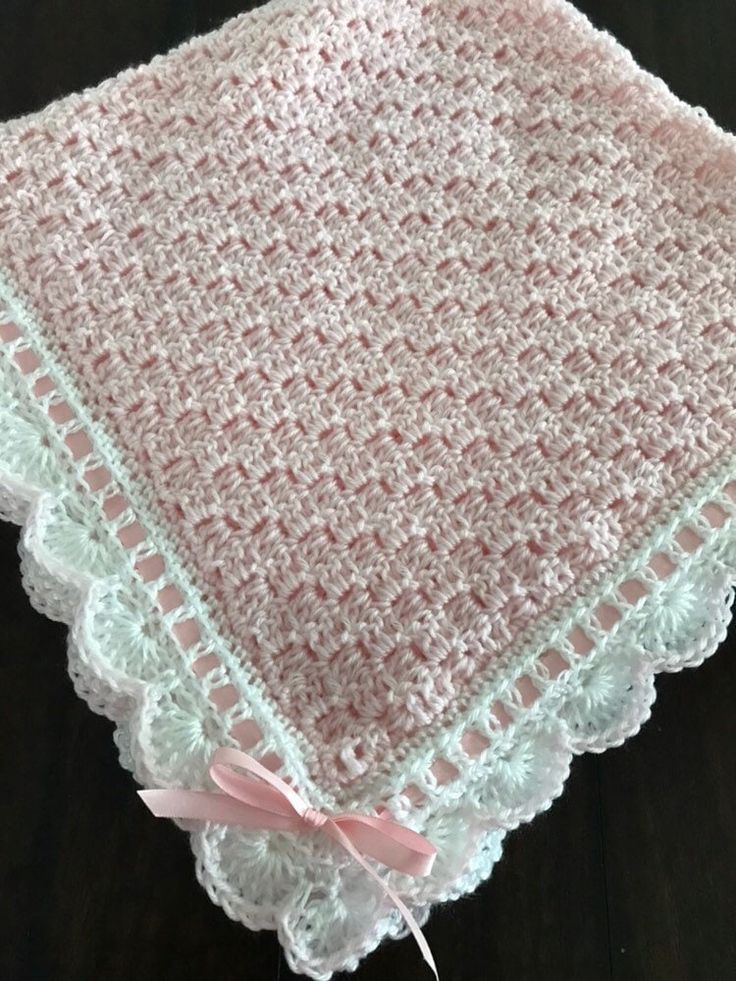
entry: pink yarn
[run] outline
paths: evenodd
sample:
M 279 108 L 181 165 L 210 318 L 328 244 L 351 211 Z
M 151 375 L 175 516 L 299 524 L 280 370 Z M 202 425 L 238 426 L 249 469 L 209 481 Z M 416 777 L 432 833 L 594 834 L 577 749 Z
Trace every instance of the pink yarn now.
M 4 268 L 35 311 L 49 341 L 159 515 L 222 630 L 263 682 L 282 713 L 314 746 L 320 782 L 338 789 L 400 757 L 408 744 L 450 723 L 542 618 L 564 610 L 683 502 L 694 485 L 734 448 L 736 425 L 734 143 L 701 115 L 684 107 L 559 0 L 276 2 L 168 55 L 7 128 L 0 144 L 0 251 Z

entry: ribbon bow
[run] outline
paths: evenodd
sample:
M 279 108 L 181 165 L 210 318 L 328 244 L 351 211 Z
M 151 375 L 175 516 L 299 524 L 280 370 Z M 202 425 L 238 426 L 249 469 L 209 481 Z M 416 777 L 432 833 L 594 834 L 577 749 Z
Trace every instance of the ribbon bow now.
M 428 943 L 413 915 L 393 889 L 387 885 L 362 856 L 367 856 L 405 874 L 423 876 L 430 872 L 436 853 L 435 847 L 424 837 L 388 818 L 346 813 L 328 815 L 311 808 L 291 786 L 251 756 L 234 748 L 220 747 L 213 754 L 209 770 L 211 777 L 223 793 L 174 789 L 151 789 L 137 792 L 154 816 L 198 820 L 239 826 L 252 829 L 301 832 L 311 829 L 320 830 L 341 845 L 379 885 L 401 914 L 415 939 L 425 960 L 437 979 L 438 974 Z

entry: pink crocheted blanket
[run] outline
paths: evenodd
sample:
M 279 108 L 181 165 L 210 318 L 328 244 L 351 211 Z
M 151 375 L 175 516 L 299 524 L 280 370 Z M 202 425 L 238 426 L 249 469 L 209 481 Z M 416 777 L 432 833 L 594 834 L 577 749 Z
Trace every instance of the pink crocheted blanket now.
M 0 145 L 0 429 L 0 506 L 6 517 L 25 522 L 26 577 L 32 597 L 49 614 L 74 623 L 69 666 L 79 692 L 118 724 L 123 761 L 145 787 L 214 791 L 208 766 L 219 747 L 243 749 L 299 794 L 303 828 L 174 814 L 191 833 L 200 877 L 214 899 L 251 928 L 278 928 L 291 967 L 320 979 L 347 967 L 403 926 L 398 896 L 421 923 L 432 903 L 467 892 L 489 875 L 506 831 L 529 819 L 560 793 L 572 754 L 620 743 L 649 715 L 655 672 L 697 663 L 716 648 L 726 620 L 736 552 L 736 142 L 698 109 L 689 109 L 563 0 L 272 0 L 268 5 L 98 87 L 2 126 Z M 380 883 L 326 829 L 343 812 L 366 814 L 421 834 L 437 855 L 424 875 L 360 847 Z

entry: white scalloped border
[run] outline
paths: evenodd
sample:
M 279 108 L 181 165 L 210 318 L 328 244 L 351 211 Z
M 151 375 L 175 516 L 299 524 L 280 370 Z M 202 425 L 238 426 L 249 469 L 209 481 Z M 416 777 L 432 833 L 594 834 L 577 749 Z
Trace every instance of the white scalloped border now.
M 396 815 L 427 834 L 440 848 L 435 872 L 426 880 L 387 876 L 423 922 L 432 904 L 468 893 L 492 872 L 506 831 L 547 808 L 562 791 L 573 754 L 613 747 L 638 730 L 651 711 L 655 673 L 697 664 L 714 651 L 726 633 L 736 566 L 736 470 L 730 463 L 706 481 L 693 498 L 593 600 L 583 598 L 554 626 L 545 625 L 547 644 L 563 661 L 540 660 L 540 645 L 531 645 L 512 676 L 494 685 L 475 707 L 403 768 L 389 803 Z M 233 727 L 246 720 L 239 706 L 219 707 L 211 697 L 227 679 L 220 666 L 198 677 L 191 669 L 198 657 L 212 655 L 213 646 L 192 651 L 175 642 L 175 628 L 189 612 L 187 591 L 181 607 L 160 610 L 160 578 L 146 581 L 135 573 L 136 548 L 124 545 L 119 534 L 140 519 L 153 526 L 147 511 L 126 507 L 110 519 L 79 486 L 90 464 L 75 460 L 69 441 L 80 423 L 53 414 L 74 393 L 53 365 L 54 386 L 38 394 L 39 381 L 53 373 L 47 356 L 35 366 L 17 362 L 25 344 L 13 339 L 1 345 L 4 439 L 0 438 L 0 515 L 25 526 L 20 546 L 24 583 L 37 609 L 70 625 L 69 670 L 79 696 L 115 722 L 121 761 L 143 785 L 199 785 L 214 746 L 232 740 Z M 277 929 L 291 968 L 324 981 L 336 970 L 351 969 L 385 937 L 403 934 L 403 923 L 363 874 L 321 837 L 272 835 L 209 827 L 190 829 L 199 878 L 213 900 L 251 929 Z M 283 768 L 319 806 L 325 806 L 288 731 L 274 726 L 247 678 L 238 677 L 238 689 L 244 682 L 260 732 L 253 751 L 285 761 Z M 622 614 L 611 629 L 595 628 L 594 615 L 605 602 Z M 591 649 L 582 655 L 570 641 L 570 623 L 585 623 Z M 2 294 L 11 314 L 32 335 L 31 319 L 7 290 Z M 645 586 L 642 596 L 623 602 L 620 584 L 637 580 Z M 671 563 L 665 576 L 646 565 L 656 553 Z M 463 779 L 432 771 L 438 759 L 457 769 Z M 116 459 L 112 479 L 128 491 L 127 479 Z M 466 738 L 469 730 L 488 742 L 470 752 Z M 677 539 L 685 532 L 700 543 L 687 549 Z M 404 793 L 410 777 L 420 796 Z M 491 710 L 500 701 L 505 706 L 501 720 Z M 104 466 L 111 467 L 109 447 L 104 447 Z
M 234 724 L 246 721 L 235 705 L 223 710 L 211 697 L 225 679 L 219 667 L 198 676 L 191 669 L 202 654 L 196 641 L 193 651 L 176 642 L 176 624 L 190 620 L 186 606 L 161 609 L 161 575 L 147 580 L 137 572 L 137 561 L 151 556 L 123 532 L 137 524 L 138 513 L 127 507 L 108 515 L 103 505 L 119 482 L 109 471 L 110 456 L 98 454 L 89 439 L 78 455 L 80 430 L 80 409 L 69 412 L 70 390 L 40 344 L 28 344 L 30 318 L 12 294 L 4 293 L 5 319 L 14 329 L 21 320 L 24 332 L 4 332 L 0 314 L 0 516 L 24 527 L 19 548 L 24 586 L 35 609 L 70 626 L 67 661 L 76 692 L 95 711 L 113 720 L 121 762 L 143 786 L 201 786 L 207 782 L 206 765 L 216 746 L 233 742 Z M 351 969 L 386 936 L 399 936 L 404 924 L 395 909 L 386 910 L 383 895 L 356 865 L 321 835 L 297 837 L 214 827 L 192 827 L 180 822 L 190 832 L 198 878 L 210 896 L 233 918 L 253 929 L 277 929 L 292 969 L 325 980 L 337 969 Z M 462 859 L 451 840 L 436 869 L 452 886 L 446 896 L 470 890 L 489 873 L 499 855 L 503 831 L 490 830 L 477 850 L 473 881 L 460 888 L 458 874 L 467 856 L 467 841 L 462 842 Z M 282 757 L 283 733 L 275 740 L 260 714 L 257 741 L 245 745 L 265 762 L 268 757 L 303 790 L 305 785 Z M 86 476 L 107 466 L 109 477 L 100 496 L 88 491 Z M 429 914 L 429 902 L 407 894 L 421 922 Z M 436 828 L 435 840 L 447 822 L 442 818 Z M 331 949 L 314 949 L 325 940 Z

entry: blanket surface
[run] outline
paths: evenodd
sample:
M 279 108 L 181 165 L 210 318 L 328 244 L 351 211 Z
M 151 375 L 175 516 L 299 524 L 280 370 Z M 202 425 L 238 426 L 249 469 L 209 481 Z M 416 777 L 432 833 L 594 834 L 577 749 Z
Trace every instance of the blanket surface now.
M 2 126 L 0 145 L 0 286 L 2 385 L 1 511 L 31 528 L 27 579 L 42 609 L 75 624 L 69 663 L 80 693 L 117 722 L 123 761 L 146 787 L 213 789 L 207 767 L 218 746 L 244 748 L 323 812 L 388 813 L 432 842 L 438 856 L 426 876 L 375 868 L 422 921 L 432 903 L 467 892 L 490 873 L 506 831 L 533 816 L 560 792 L 572 753 L 621 743 L 649 714 L 655 671 L 697 663 L 715 649 L 727 618 L 736 510 L 736 141 L 634 64 L 630 55 L 562 0 L 272 0 L 268 5 L 97 87 Z M 292 967 L 319 979 L 350 966 L 404 922 L 386 892 L 313 820 L 306 834 L 218 822 L 188 821 L 201 879 L 215 900 L 248 926 L 278 928 Z

